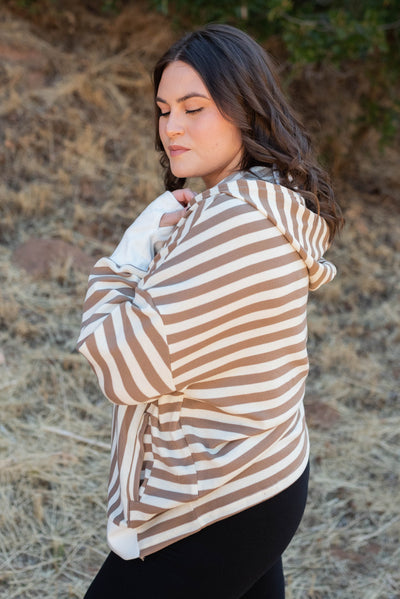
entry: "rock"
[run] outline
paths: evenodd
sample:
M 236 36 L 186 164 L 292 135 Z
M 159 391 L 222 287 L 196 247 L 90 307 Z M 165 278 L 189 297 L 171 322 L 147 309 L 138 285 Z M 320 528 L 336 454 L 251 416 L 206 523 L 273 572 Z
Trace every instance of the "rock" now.
M 44 52 L 24 44 L 20 43 L 6 43 L 0 40 L 0 61 L 3 63 L 10 63 L 14 69 L 16 64 L 23 69 L 24 74 L 20 81 L 23 85 L 25 89 L 33 90 L 41 88 L 45 85 L 47 76 L 52 70 L 50 61 Z
M 48 276 L 54 267 L 70 267 L 84 273 L 88 273 L 93 265 L 95 260 L 87 255 L 80 249 L 60 239 L 43 239 L 33 238 L 17 247 L 13 254 L 13 262 L 33 276 L 38 277 Z
M 305 408 L 307 421 L 311 428 L 317 428 L 323 430 L 330 430 L 340 419 L 340 413 L 334 408 L 316 400 L 310 401 L 310 400 L 305 403 Z

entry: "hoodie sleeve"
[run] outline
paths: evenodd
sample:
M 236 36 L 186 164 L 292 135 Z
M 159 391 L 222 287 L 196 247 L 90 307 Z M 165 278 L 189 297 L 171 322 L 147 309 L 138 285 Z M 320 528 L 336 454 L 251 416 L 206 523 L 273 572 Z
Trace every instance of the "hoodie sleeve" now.
M 146 354 L 150 342 L 146 330 L 157 325 L 147 305 L 143 305 L 143 297 L 138 293 L 137 286 L 145 275 L 158 250 L 170 236 L 175 227 L 159 227 L 162 214 L 183 208 L 171 192 L 165 192 L 147 207 L 127 230 L 112 255 L 101 259 L 96 263 L 89 278 L 88 290 L 85 298 L 81 331 L 77 344 L 79 350 L 88 360 L 95 372 L 106 396 L 116 403 L 133 403 L 131 397 L 135 395 L 135 402 L 155 397 L 170 390 L 171 384 L 168 365 L 168 353 L 159 339 L 154 339 L 153 364 L 149 364 Z M 128 373 L 115 366 L 128 351 L 130 355 L 134 372 L 141 368 L 141 384 L 132 383 L 133 388 L 126 389 L 125 378 Z M 136 335 L 135 352 L 131 352 L 128 346 L 123 346 L 124 332 L 127 328 L 132 328 Z M 146 371 L 160 372 L 160 377 L 153 375 L 153 386 L 149 381 Z
M 276 227 L 260 212 L 237 198 L 218 196 L 195 207 L 182 219 L 168 243 L 157 256 L 146 275 L 140 278 L 134 266 L 119 266 L 110 259 L 99 260 L 93 272 L 85 305 L 85 312 L 79 350 L 89 361 L 97 374 L 102 391 L 112 402 L 127 404 L 152 401 L 166 394 L 184 391 L 188 397 L 204 396 L 204 387 L 217 377 L 217 386 L 229 390 L 229 385 L 244 384 L 251 363 L 260 374 L 255 376 L 254 389 L 258 389 L 257 376 L 273 386 L 276 376 L 281 380 L 292 367 L 293 354 L 297 367 L 304 371 L 306 364 L 303 349 L 306 333 L 304 308 L 308 290 L 308 273 L 303 261 Z M 282 351 L 288 338 L 290 359 Z

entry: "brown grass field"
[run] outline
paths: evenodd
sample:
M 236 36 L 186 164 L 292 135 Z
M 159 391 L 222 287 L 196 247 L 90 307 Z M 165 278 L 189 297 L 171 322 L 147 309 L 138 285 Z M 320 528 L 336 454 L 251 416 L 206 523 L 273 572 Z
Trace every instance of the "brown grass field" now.
M 108 254 L 135 216 L 162 190 L 152 136 L 152 109 L 149 71 L 155 59 L 177 34 L 165 17 L 147 12 L 145 3 L 138 2 L 112 18 L 79 8 L 79 2 L 63 3 L 70 8 L 56 11 L 46 0 L 41 8 L 22 9 L 23 2 L 2 2 L 0 8 L 0 406 L 0 596 L 5 599 L 80 599 L 107 552 L 105 540 L 105 510 L 109 455 L 110 405 L 101 395 L 89 365 L 74 351 L 89 268 L 97 256 Z M 287 599 L 400 599 L 399 381 L 400 377 L 400 335 L 399 268 L 400 264 L 399 141 L 380 154 L 372 132 L 354 145 L 354 132 L 344 117 L 357 117 L 357 94 L 338 73 L 309 70 L 297 88 L 298 107 L 332 167 L 348 226 L 327 256 L 339 266 L 336 280 L 310 297 L 309 322 L 310 373 L 306 403 L 312 444 L 311 485 L 308 506 L 300 530 L 286 553 Z

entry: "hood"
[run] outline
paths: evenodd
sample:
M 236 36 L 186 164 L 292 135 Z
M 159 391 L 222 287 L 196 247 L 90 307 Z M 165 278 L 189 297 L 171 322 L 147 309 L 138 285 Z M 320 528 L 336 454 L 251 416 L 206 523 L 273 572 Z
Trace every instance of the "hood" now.
M 276 226 L 303 260 L 309 272 L 309 290 L 314 290 L 333 279 L 336 274 L 336 268 L 332 263 L 322 258 L 329 246 L 329 230 L 325 220 L 306 207 L 304 200 L 300 194 L 279 184 L 279 175 L 275 170 L 264 167 L 255 167 L 250 170 L 232 174 L 217 185 L 200 196 L 204 197 L 220 193 L 241 199 L 257 209 Z

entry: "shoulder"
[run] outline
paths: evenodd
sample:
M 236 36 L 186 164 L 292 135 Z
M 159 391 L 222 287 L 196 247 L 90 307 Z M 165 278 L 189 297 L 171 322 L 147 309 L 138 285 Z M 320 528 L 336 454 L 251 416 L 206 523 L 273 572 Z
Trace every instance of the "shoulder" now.
M 206 197 L 202 196 L 198 199 L 191 228 L 193 232 L 199 229 L 212 228 L 218 227 L 222 222 L 225 229 L 234 229 L 238 226 L 257 220 L 266 219 L 258 210 L 255 204 L 250 203 L 243 198 L 227 189 L 213 189 L 212 193 L 208 193 Z

